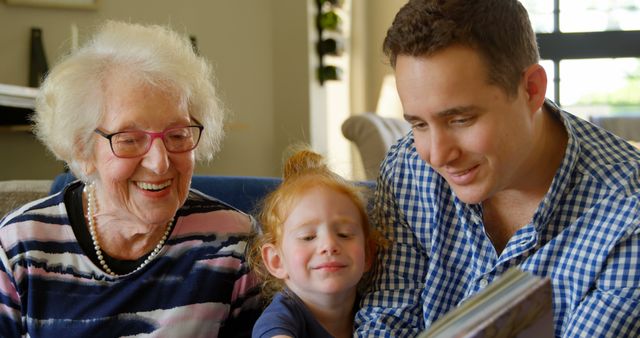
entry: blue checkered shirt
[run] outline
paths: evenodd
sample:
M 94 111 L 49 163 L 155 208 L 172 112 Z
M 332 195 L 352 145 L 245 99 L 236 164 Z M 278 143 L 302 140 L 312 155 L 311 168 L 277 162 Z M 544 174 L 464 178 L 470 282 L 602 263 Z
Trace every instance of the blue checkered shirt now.
M 357 337 L 414 337 L 426 327 L 512 267 L 517 266 L 538 276 L 549 276 L 552 280 L 555 335 L 561 337 L 640 337 L 640 235 L 639 174 L 640 152 L 623 140 L 546 102 L 546 106 L 563 121 L 569 136 L 566 153 L 548 191 L 529 223 L 516 232 L 499 256 L 484 231 L 481 205 L 466 204 L 457 199 L 446 182 L 416 154 L 411 132 L 393 146 L 382 164 L 375 204 L 379 217 L 377 223 L 392 241 L 391 245 L 382 253 L 371 291 L 363 297 L 363 305 L 356 317 Z

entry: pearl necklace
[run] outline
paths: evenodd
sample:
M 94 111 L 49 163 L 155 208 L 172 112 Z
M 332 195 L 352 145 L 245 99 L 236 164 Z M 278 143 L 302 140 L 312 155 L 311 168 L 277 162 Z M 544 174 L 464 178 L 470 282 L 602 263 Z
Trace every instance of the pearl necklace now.
M 114 273 L 105 261 L 102 250 L 99 243 L 95 224 L 94 207 L 95 203 L 93 193 L 95 189 L 94 184 L 85 185 L 84 191 L 87 196 L 87 217 L 89 225 L 89 231 L 96 254 L 99 262 L 104 271 L 113 276 L 118 276 L 118 274 Z M 171 231 L 174 221 L 173 217 L 168 223 L 161 239 L 150 254 L 147 257 L 133 272 L 135 272 L 141 269 L 149 263 L 159 252 L 162 248 Z

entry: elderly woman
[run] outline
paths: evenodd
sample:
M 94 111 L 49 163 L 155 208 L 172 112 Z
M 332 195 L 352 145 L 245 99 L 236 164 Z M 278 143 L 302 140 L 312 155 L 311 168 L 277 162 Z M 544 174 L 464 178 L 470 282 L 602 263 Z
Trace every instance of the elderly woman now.
M 195 54 L 188 40 L 166 28 L 108 21 L 87 45 L 73 53 L 53 69 L 42 86 L 35 113 L 36 135 L 59 159 L 63 160 L 80 180 L 69 184 L 61 193 L 28 204 L 6 216 L 0 225 L 0 337 L 58 337 L 139 336 L 188 337 L 242 336 L 249 333 L 259 310 L 255 307 L 256 283 L 245 262 L 245 245 L 252 228 L 251 218 L 216 200 L 189 189 L 195 160 L 211 158 L 218 148 L 222 133 L 223 114 L 211 81 L 211 71 L 206 61 Z

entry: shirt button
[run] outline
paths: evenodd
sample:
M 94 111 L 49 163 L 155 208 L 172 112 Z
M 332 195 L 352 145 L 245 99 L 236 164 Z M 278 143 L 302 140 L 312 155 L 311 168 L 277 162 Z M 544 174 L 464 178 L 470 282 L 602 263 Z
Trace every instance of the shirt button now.
M 488 282 L 486 278 L 481 278 L 483 279 L 480 279 L 479 283 L 480 287 L 484 288 L 485 287 L 488 285 Z

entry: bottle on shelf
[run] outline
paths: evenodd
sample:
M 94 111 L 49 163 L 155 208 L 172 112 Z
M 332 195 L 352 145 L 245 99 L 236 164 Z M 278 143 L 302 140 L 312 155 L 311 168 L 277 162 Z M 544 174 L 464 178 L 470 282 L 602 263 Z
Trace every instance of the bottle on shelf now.
M 37 88 L 42 82 L 48 71 L 48 64 L 46 58 L 42 37 L 42 30 L 37 27 L 31 27 L 31 45 L 30 54 L 29 77 L 29 86 Z

